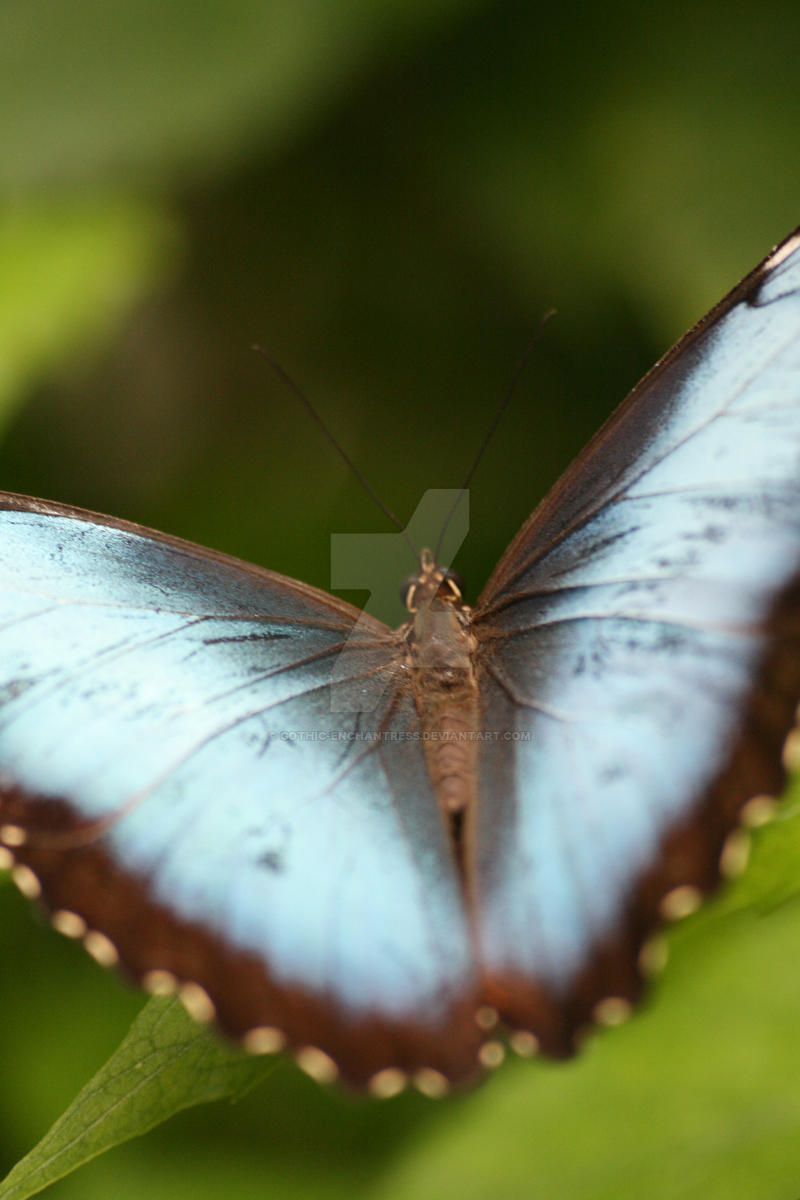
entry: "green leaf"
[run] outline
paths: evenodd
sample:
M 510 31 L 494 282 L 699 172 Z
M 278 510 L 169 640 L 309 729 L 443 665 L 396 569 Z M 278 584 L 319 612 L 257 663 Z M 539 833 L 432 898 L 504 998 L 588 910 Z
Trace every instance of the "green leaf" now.
M 185 1107 L 223 1098 L 239 1098 L 272 1070 L 272 1062 L 253 1058 L 229 1046 L 192 1022 L 176 999 L 153 999 L 147 1004 L 116 1051 L 32 1151 L 21 1160 L 0 1185 L 1 1200 L 24 1200 L 109 1148 L 148 1131 Z
M 800 889 L 800 779 L 795 779 L 790 787 L 773 820 L 758 831 L 754 839 L 753 853 L 747 871 L 730 891 L 728 898 L 731 906 L 740 908 L 752 906 L 760 913 L 764 914 L 798 896 Z
M 798 906 L 794 903 L 761 918 L 749 911 L 721 916 L 712 910 L 692 920 L 671 939 L 673 959 L 655 995 L 625 1027 L 593 1036 L 578 1057 L 569 1063 L 510 1063 L 479 1092 L 461 1101 L 451 1120 L 417 1142 L 373 1195 L 375 1200 L 413 1200 L 426 1195 L 442 1200 L 511 1200 L 519 1196 L 581 1200 L 755 1200 L 795 1200 L 800 1176 L 800 1051 L 797 1038 L 798 978 L 785 957 L 789 945 L 799 954 Z

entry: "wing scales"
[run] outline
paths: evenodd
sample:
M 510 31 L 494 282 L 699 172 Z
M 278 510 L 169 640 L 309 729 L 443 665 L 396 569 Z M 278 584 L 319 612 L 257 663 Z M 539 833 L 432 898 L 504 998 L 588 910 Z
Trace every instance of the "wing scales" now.
M 31 513 L 23 502 L 6 496 L 0 518 L 0 653 L 5 677 L 16 682 L 0 708 L 0 762 L 9 784 L 0 803 L 0 821 L 28 830 L 28 842 L 14 853 L 39 876 L 50 904 L 71 910 L 108 936 L 135 975 L 164 970 L 205 987 L 227 1028 L 240 1034 L 255 1026 L 278 1027 L 291 1043 L 319 1045 L 358 1083 L 384 1067 L 430 1065 L 458 1078 L 476 1070 L 475 974 L 455 863 L 413 732 L 416 715 L 399 661 L 397 637 L 375 622 L 348 644 L 358 612 L 299 584 L 128 527 L 60 509 Z M 336 702 L 339 693 L 378 680 L 382 697 L 374 712 L 360 713 Z M 347 672 L 332 676 L 347 643 Z M 139 920 L 150 926 L 151 945 L 143 947 Z M 66 843 L 51 837 L 57 829 L 71 831 Z M 456 1027 L 452 1045 L 442 1035 Z
M 510 1021 L 535 1027 L 550 1048 L 561 1052 L 605 996 L 635 997 L 639 987 L 636 956 L 665 892 L 680 885 L 713 886 L 723 840 L 750 796 L 780 786 L 779 748 L 792 725 L 800 685 L 800 251 L 795 247 L 773 272 L 766 263 L 644 380 L 511 544 L 475 611 L 487 725 L 514 733 L 509 766 L 499 742 L 484 752 L 482 797 L 470 836 L 481 953 L 492 993 Z

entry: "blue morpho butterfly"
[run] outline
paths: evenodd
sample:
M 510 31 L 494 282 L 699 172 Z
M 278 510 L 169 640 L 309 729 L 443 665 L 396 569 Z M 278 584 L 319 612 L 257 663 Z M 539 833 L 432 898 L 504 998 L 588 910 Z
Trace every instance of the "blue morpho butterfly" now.
M 781 746 L 793 726 L 800 685 L 800 230 L 789 237 L 648 374 L 520 530 L 470 613 L 455 583 L 427 554 L 409 591 L 410 622 L 396 631 L 301 583 L 122 521 L 19 495 L 0 495 L 0 860 L 27 895 L 43 894 L 57 928 L 77 938 L 102 962 L 118 962 L 153 993 L 178 990 L 191 1012 L 210 1017 L 256 1052 L 290 1047 L 308 1073 L 389 1094 L 411 1079 L 429 1093 L 470 1078 L 501 1055 L 493 1027 L 499 1021 L 517 1049 L 567 1055 L 587 1023 L 619 1020 L 640 992 L 646 939 L 660 920 L 686 911 L 719 879 L 721 855 L 749 800 L 782 787 Z M 381 696 L 370 712 L 351 702 L 362 686 Z M 321 735 L 301 743 L 279 737 L 287 728 Z

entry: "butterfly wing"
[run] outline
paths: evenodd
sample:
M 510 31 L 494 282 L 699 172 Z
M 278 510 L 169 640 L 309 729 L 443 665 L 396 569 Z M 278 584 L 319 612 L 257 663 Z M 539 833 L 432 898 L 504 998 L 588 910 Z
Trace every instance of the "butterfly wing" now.
M 42 890 L 59 928 L 80 937 L 103 962 L 119 956 L 127 970 L 157 991 L 181 984 L 188 1004 L 201 1014 L 215 1008 L 221 1025 L 258 1047 L 274 1050 L 285 1038 L 311 1072 L 330 1077 L 333 1059 L 346 1079 L 361 1084 L 383 1068 L 430 1067 L 459 1079 L 475 1066 L 475 981 L 458 875 L 426 773 L 396 635 L 343 603 L 301 584 L 135 526 L 30 499 L 3 494 L 0 499 L 0 833 L 23 890 Z
M 476 924 L 492 998 L 512 1025 L 533 1030 L 547 1049 L 568 1052 L 575 1032 L 592 1017 L 615 1020 L 639 991 L 638 951 L 661 912 L 679 912 L 718 880 L 721 849 L 745 801 L 781 786 L 780 752 L 795 715 L 800 683 L 800 237 L 795 233 L 642 380 L 511 544 L 476 607 L 474 623 L 486 723 L 500 739 L 484 748 L 479 805 L 467 836 Z

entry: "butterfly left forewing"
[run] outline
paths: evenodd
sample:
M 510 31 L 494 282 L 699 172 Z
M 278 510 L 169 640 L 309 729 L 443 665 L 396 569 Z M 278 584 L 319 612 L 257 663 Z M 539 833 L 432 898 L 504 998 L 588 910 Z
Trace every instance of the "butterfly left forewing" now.
M 489 994 L 511 1024 L 531 1029 L 553 1053 L 569 1051 L 577 1030 L 592 1017 L 618 1017 L 640 989 L 641 943 L 660 918 L 685 911 L 718 880 L 721 851 L 743 805 L 756 794 L 776 791 L 782 782 L 781 747 L 794 721 L 800 686 L 800 254 L 795 235 L 746 280 L 647 377 L 580 457 L 509 548 L 475 610 L 477 657 L 486 726 L 501 739 L 482 748 L 481 797 L 467 834 L 470 884 Z
M 393 1083 L 422 1069 L 457 1080 L 476 1070 L 475 981 L 460 888 L 445 828 L 431 794 L 395 635 L 340 602 L 297 583 L 137 527 L 25 498 L 0 497 L 0 658 L 4 683 L 0 713 L 0 843 L 22 889 L 33 895 L 40 887 L 60 929 L 81 939 L 100 961 L 120 963 L 154 992 L 179 988 L 191 1012 L 212 1016 L 254 1049 L 293 1048 L 310 1073 L 364 1085 L 375 1076 Z

